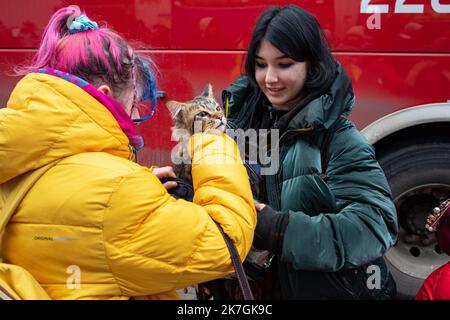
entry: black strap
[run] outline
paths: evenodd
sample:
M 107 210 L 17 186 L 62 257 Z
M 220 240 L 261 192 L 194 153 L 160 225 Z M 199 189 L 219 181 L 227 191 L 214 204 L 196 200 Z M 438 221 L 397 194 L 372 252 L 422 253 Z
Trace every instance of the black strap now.
M 216 222 L 215 222 L 224 239 L 226 243 L 231 256 L 232 261 L 236 272 L 236 275 L 244 300 L 254 300 L 253 294 L 241 262 L 240 257 L 235 246 L 230 238 L 225 233 L 222 227 Z
M 0 300 L 16 300 L 7 290 L 0 285 Z
M 215 221 L 214 221 L 223 237 L 224 238 L 232 260 L 234 268 L 236 272 L 237 279 L 243 295 L 244 300 L 254 300 L 254 298 L 244 270 L 242 264 L 241 260 L 236 248 L 230 238 L 225 233 L 220 225 Z M 176 198 L 180 198 L 184 199 L 188 201 L 192 201 L 194 193 L 193 187 L 191 183 L 183 180 L 179 178 L 162 178 L 160 182 L 164 183 L 168 181 L 176 181 L 178 185 L 176 188 L 172 188 L 169 192 Z

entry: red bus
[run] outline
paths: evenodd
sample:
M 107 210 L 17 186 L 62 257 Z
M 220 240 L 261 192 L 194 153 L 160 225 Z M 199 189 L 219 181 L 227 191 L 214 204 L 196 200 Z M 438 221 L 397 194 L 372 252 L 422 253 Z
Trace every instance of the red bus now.
M 434 238 L 424 227 L 426 216 L 439 201 L 450 197 L 450 0 L 300 0 L 296 1 L 236 0 L 74 0 L 70 2 L 62 0 L 16 0 L 0 2 L 0 106 L 4 106 L 18 78 L 13 76 L 13 66 L 29 61 L 38 45 L 40 37 L 49 18 L 55 10 L 70 4 L 80 5 L 94 21 L 104 21 L 127 38 L 136 40 L 140 50 L 149 54 L 159 67 L 159 90 L 163 93 L 155 117 L 139 128 L 145 139 L 146 147 L 139 153 L 139 163 L 146 165 L 170 165 L 170 152 L 175 143 L 171 139 L 171 120 L 164 104 L 167 100 L 187 100 L 200 93 L 208 81 L 213 84 L 218 99 L 222 90 L 241 74 L 247 45 L 257 18 L 264 9 L 271 5 L 297 4 L 316 15 L 324 30 L 335 56 L 342 64 L 352 79 L 357 102 L 351 118 L 376 150 L 377 156 L 389 180 L 399 215 L 399 237 L 396 246 L 389 251 L 385 257 L 397 282 L 400 297 L 413 297 L 427 274 L 450 259 L 438 247 Z

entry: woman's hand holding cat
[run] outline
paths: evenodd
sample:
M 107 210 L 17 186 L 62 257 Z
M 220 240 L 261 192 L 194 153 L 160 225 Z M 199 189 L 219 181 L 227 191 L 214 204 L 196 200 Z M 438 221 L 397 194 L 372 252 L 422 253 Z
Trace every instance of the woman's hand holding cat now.
M 257 224 L 255 230 L 253 245 L 257 250 L 266 250 L 276 254 L 282 252 L 282 246 L 285 232 L 289 219 L 289 214 L 276 211 L 269 206 L 255 200 L 255 207 L 258 213 L 257 220 Z
M 255 200 L 254 201 L 255 207 L 258 213 L 266 207 L 266 204 L 261 203 Z
M 176 176 L 174 172 L 172 167 L 168 166 L 164 166 L 166 167 L 155 168 L 151 171 L 159 178 L 157 179 L 168 178 L 176 178 Z M 177 182 L 173 181 L 168 181 L 164 183 L 163 184 L 167 191 L 178 186 Z

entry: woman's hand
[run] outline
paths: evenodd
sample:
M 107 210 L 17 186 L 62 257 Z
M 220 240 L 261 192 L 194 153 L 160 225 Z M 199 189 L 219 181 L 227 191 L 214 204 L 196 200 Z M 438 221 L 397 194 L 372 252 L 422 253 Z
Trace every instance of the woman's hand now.
M 254 248 L 261 250 L 266 250 L 277 254 L 282 252 L 282 246 L 284 239 L 285 230 L 289 221 L 289 214 L 276 211 L 269 206 L 254 200 L 255 207 L 258 213 L 253 244 Z
M 157 179 L 168 178 L 176 178 L 176 176 L 173 170 L 173 168 L 169 166 L 164 166 L 166 167 L 155 168 L 151 171 L 159 178 Z M 166 189 L 167 190 L 177 187 L 177 182 L 173 181 L 170 181 L 163 183 L 163 185 Z
M 258 213 L 266 207 L 266 204 L 261 203 L 255 200 L 254 201 L 255 207 Z

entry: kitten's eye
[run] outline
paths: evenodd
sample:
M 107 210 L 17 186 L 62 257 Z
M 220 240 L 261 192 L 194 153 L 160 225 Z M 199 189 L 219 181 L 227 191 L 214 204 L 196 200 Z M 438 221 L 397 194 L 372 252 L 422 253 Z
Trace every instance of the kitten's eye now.
M 220 106 L 219 105 L 216 109 L 216 111 L 220 112 L 221 110 Z
M 197 116 L 202 117 L 207 117 L 210 115 L 208 113 L 203 111 L 204 112 L 199 112 L 201 113 L 197 114 Z

